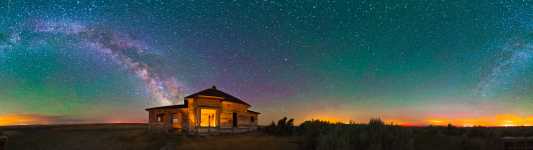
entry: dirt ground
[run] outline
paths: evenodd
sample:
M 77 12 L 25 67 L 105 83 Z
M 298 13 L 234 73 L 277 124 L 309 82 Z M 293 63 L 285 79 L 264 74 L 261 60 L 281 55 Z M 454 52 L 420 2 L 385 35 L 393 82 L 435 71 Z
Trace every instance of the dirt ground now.
M 177 146 L 177 150 L 181 150 L 185 149 L 190 150 L 295 150 L 299 148 L 294 137 L 277 137 L 265 135 L 258 133 L 247 133 L 249 134 L 235 135 L 209 136 L 205 137 L 195 137 L 185 138 L 181 139 Z

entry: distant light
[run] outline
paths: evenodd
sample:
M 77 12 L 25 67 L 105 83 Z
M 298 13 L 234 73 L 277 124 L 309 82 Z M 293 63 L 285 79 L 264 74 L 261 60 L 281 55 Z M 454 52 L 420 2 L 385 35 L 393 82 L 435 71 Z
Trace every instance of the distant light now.
M 474 127 L 474 125 L 472 124 L 464 124 L 463 127 Z

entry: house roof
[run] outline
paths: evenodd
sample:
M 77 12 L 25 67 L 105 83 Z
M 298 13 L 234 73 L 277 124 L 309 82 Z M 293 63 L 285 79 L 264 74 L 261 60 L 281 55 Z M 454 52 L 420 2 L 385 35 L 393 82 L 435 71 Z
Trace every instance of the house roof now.
M 211 87 L 213 88 L 206 89 L 202 91 L 195 93 L 185 97 L 186 98 L 191 98 L 201 96 L 211 96 L 222 97 L 223 99 L 223 101 L 227 101 L 232 102 L 243 104 L 250 106 L 252 106 L 238 98 L 226 93 L 221 91 L 216 88 L 216 86 Z
M 147 111 L 157 109 L 162 109 L 177 108 L 187 108 L 187 105 L 183 104 L 179 105 L 173 105 L 165 106 L 155 107 L 144 109 Z
M 258 114 L 262 114 L 260 113 L 255 111 L 247 110 L 247 112 Z

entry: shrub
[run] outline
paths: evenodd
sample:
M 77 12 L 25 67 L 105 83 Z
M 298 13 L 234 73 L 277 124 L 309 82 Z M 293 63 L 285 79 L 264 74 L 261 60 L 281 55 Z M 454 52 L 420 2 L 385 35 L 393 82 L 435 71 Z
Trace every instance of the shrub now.
M 307 150 L 330 150 L 328 149 L 343 150 L 353 149 L 362 150 L 427 150 L 425 149 L 440 150 L 448 150 L 452 149 L 463 150 L 475 150 L 479 149 L 488 150 L 496 150 L 502 147 L 501 137 L 508 136 L 527 136 L 533 134 L 533 127 L 498 128 L 478 127 L 464 128 L 451 125 L 445 126 L 411 127 L 388 125 L 378 118 L 374 118 L 369 120 L 368 124 L 342 123 L 332 123 L 325 121 L 315 120 L 305 121 L 297 127 L 293 126 L 292 120 L 285 117 L 276 123 L 272 122 L 273 123 L 264 130 L 275 135 L 282 135 L 287 136 L 292 135 L 301 137 L 301 148 Z
M 287 117 L 283 117 L 285 118 L 280 119 L 276 125 L 273 121 L 269 126 L 268 126 L 261 130 L 266 133 L 275 135 L 280 136 L 288 136 L 293 135 L 294 131 L 294 119 L 288 119 Z

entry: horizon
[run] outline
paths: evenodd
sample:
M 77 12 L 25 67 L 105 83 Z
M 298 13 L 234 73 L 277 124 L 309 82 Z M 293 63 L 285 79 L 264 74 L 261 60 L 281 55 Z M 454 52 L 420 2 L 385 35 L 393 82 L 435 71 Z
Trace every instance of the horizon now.
M 522 1 L 481 3 L 469 1 L 465 2 L 435 1 L 428 2 L 334 1 L 245 1 L 237 0 L 229 2 L 189 1 L 139 1 L 131 2 L 113 1 L 9 1 L 0 1 L 0 126 L 22 124 L 111 123 L 146 122 L 148 118 L 145 108 L 183 103 L 183 97 L 215 85 L 220 89 L 252 105 L 251 110 L 260 112 L 259 124 L 266 125 L 283 117 L 295 118 L 296 124 L 314 119 L 336 122 L 367 122 L 371 118 L 381 118 L 384 122 L 407 126 L 445 125 L 470 126 L 533 126 L 533 79 L 533 13 L 530 2 Z
M 517 116 L 510 116 L 515 118 L 513 119 L 505 119 L 498 121 L 493 122 L 473 121 L 472 119 L 468 119 L 465 121 L 453 121 L 441 119 L 426 120 L 426 123 L 415 123 L 398 120 L 383 120 L 380 118 L 370 118 L 367 120 L 376 119 L 382 120 L 384 124 L 389 125 L 401 126 L 406 127 L 417 127 L 440 126 L 447 126 L 451 125 L 455 127 L 533 127 L 532 121 L 531 123 L 532 118 L 528 118 L 527 120 L 517 120 Z M 80 125 L 103 124 L 147 124 L 147 120 L 127 121 L 123 120 L 101 121 L 92 121 L 82 122 L 78 121 L 72 122 L 52 122 L 46 119 L 38 119 L 34 118 L 34 115 L 12 115 L 8 116 L 0 117 L 0 127 L 16 126 L 49 125 Z M 368 124 L 368 121 L 357 121 L 351 120 L 345 121 L 333 119 L 325 119 L 315 118 L 304 120 L 300 120 L 293 118 L 288 117 L 288 119 L 295 119 L 295 125 L 300 126 L 303 122 L 310 121 L 319 121 L 331 123 L 352 124 Z M 258 125 L 263 126 L 267 126 L 271 123 L 275 123 L 278 120 L 272 120 L 269 122 Z M 458 124 L 454 124 L 454 122 Z
M 482 125 L 470 124 L 464 125 L 448 123 L 428 124 L 397 124 L 393 121 L 389 122 L 383 121 L 384 125 L 396 126 L 405 127 L 447 127 L 449 126 L 461 128 L 502 128 L 525 127 L 533 127 L 528 124 L 498 125 Z M 36 126 L 67 126 L 74 125 L 72 126 L 82 125 L 80 126 L 87 125 L 102 125 L 125 124 L 141 124 L 148 125 L 147 121 L 131 122 L 122 122 L 82 122 L 60 123 L 48 123 L 20 124 L 14 123 L 10 124 L 8 123 L 4 124 L 0 124 L 0 127 L 15 127 Z M 309 121 L 315 121 L 326 122 L 332 124 L 347 124 L 364 125 L 368 125 L 368 122 L 358 122 L 350 121 L 346 122 L 342 121 L 332 121 L 316 119 L 309 120 L 305 120 L 301 122 L 293 125 L 299 126 L 303 123 Z M 267 127 L 271 124 L 259 124 L 259 126 Z M 273 120 L 271 121 L 274 123 L 277 121 Z

